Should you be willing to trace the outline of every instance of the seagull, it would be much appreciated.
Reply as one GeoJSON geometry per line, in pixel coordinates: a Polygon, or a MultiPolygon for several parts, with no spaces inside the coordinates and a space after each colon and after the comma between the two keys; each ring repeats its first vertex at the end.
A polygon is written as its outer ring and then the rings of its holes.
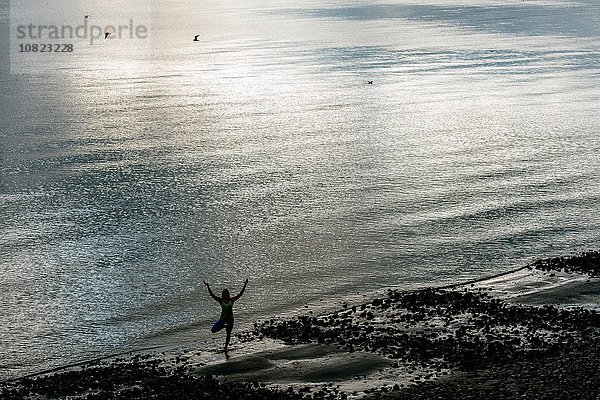
{"type": "Polygon", "coordinates": [[[106,33],[105,31],[105,39],[107,39],[109,35],[110,37],[111,33],[107,31],[106,33]]]}
{"type": "Polygon", "coordinates": [[[195,35],[193,41],[199,41],[198,37],[201,35],[195,35]]]}

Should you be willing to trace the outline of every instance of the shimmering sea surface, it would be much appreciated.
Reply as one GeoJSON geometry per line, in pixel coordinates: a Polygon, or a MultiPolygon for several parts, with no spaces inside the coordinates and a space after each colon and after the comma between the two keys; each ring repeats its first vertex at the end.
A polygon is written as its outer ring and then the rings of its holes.
{"type": "MultiPolygon", "coordinates": [[[[143,45],[108,40],[76,47],[73,53],[32,64],[40,69],[23,75],[9,53],[9,4],[2,0],[2,74],[0,78],[0,378],[5,379],[112,353],[151,346],[178,346],[206,339],[219,310],[206,293],[201,280],[238,292],[245,277],[251,278],[245,296],[235,305],[238,325],[291,312],[310,302],[328,302],[390,286],[410,288],[459,282],[512,269],[538,258],[600,248],[600,3],[594,0],[554,1],[416,0],[366,1],[216,1],[204,0],[148,1],[149,34],[143,45]]],[[[74,12],[100,17],[104,6],[91,1],[74,12]]]]}

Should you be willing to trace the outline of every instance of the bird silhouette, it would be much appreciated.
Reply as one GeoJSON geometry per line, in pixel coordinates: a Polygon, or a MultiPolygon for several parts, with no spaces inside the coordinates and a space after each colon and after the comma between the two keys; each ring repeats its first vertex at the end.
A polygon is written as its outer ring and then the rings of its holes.
{"type": "Polygon", "coordinates": [[[89,18],[89,15],[84,15],[85,20],[86,19],[89,18]]]}
{"type": "Polygon", "coordinates": [[[111,33],[107,31],[106,33],[105,31],[105,39],[107,39],[109,35],[110,37],[111,33]]]}
{"type": "Polygon", "coordinates": [[[201,35],[195,35],[193,41],[199,41],[198,37],[201,35]]]}
{"type": "Polygon", "coordinates": [[[373,81],[368,81],[368,84],[373,84],[373,81]]]}

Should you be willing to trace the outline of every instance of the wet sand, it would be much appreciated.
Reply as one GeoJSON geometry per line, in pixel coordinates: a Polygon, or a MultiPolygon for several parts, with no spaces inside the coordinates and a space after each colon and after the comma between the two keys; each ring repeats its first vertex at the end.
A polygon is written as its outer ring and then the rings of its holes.
{"type": "Polygon", "coordinates": [[[254,328],[236,335],[230,357],[204,350],[191,349],[169,352],[152,352],[99,361],[51,373],[0,384],[0,398],[19,399],[44,397],[62,399],[225,398],[288,399],[310,398],[479,399],[567,399],[600,399],[600,287],[598,252],[590,252],[574,256],[539,261],[511,273],[454,287],[432,288],[406,292],[392,288],[361,304],[349,304],[334,312],[316,316],[309,311],[303,315],[256,322],[254,328]]]}

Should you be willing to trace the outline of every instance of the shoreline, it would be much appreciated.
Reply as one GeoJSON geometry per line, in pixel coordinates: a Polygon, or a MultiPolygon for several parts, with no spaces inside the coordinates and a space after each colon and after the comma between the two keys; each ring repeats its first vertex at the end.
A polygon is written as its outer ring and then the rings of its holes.
{"type": "MultiPolygon", "coordinates": [[[[88,358],[75,362],[29,373],[21,376],[8,378],[0,381],[0,385],[17,381],[21,379],[31,378],[74,368],[84,365],[129,355],[133,355],[159,349],[166,350],[172,349],[173,345],[158,345],[156,346],[144,347],[121,351],[116,352],[101,356],[88,358]]],[[[342,300],[338,300],[333,304],[326,306],[322,305],[320,299],[305,304],[280,315],[283,318],[290,318],[307,313],[327,313],[334,312],[345,304],[353,304],[353,302],[360,302],[370,298],[381,296],[389,289],[397,290],[398,286],[378,288],[363,294],[349,294],[342,300]]],[[[527,267],[528,266],[516,268],[496,274],[479,278],[466,280],[459,283],[442,285],[432,287],[441,289],[457,287],[485,281],[499,277],[510,275],[527,267]]],[[[176,348],[184,347],[188,347],[197,341],[190,341],[176,348]]],[[[424,286],[419,288],[412,288],[406,289],[407,291],[422,290],[430,286],[424,286]]],[[[252,328],[254,322],[244,322],[246,328],[252,328]]],[[[263,321],[269,318],[257,318],[254,323],[263,321]]]]}
{"type": "Polygon", "coordinates": [[[524,267],[489,277],[447,286],[406,291],[387,289],[384,295],[328,313],[317,315],[307,309],[305,314],[256,322],[252,330],[237,333],[234,337],[231,358],[227,360],[217,352],[194,349],[175,353],[138,351],[75,364],[0,383],[0,398],[24,399],[42,395],[51,398],[157,398],[173,396],[185,398],[203,393],[218,398],[235,395],[239,397],[291,399],[302,398],[426,398],[439,395],[443,398],[461,397],[486,398],[510,382],[511,391],[502,392],[501,398],[519,398],[523,393],[536,398],[535,392],[548,388],[548,398],[561,388],[572,394],[570,398],[595,399],[600,393],[598,375],[600,364],[600,314],[596,309],[600,301],[600,255],[593,251],[572,256],[537,261],[524,267]],[[540,368],[539,373],[532,370],[541,362],[561,371],[563,382],[553,386],[551,368],[540,368]],[[578,301],[577,291],[585,294],[583,303],[561,303],[565,298],[578,301]],[[522,377],[525,370],[531,375],[529,382],[522,377]],[[543,294],[532,298],[528,290],[543,294]],[[158,379],[162,382],[159,389],[153,385],[158,379]],[[559,296],[566,288],[569,296],[559,296]],[[67,380],[78,384],[65,385],[67,380]]]}

